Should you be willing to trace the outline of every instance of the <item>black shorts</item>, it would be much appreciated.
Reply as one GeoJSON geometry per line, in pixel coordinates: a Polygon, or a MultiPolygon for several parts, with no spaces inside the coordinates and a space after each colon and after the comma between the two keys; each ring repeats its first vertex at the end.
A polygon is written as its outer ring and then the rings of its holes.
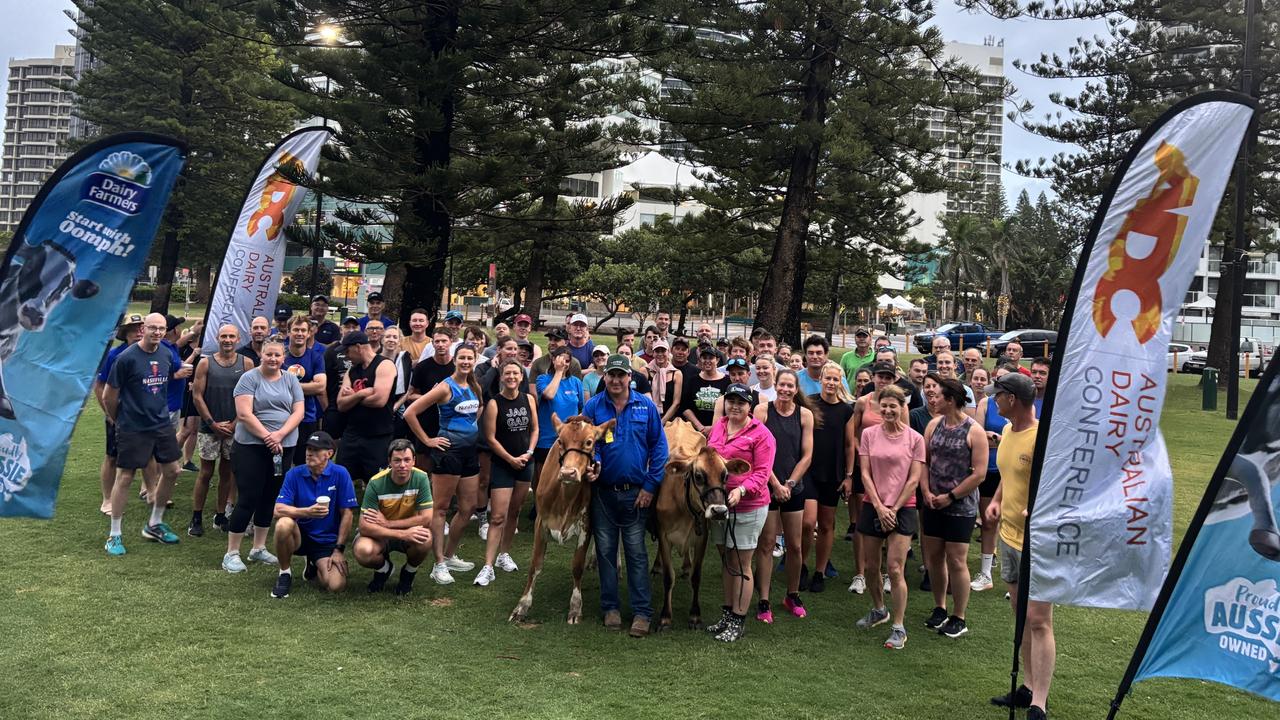
{"type": "Polygon", "coordinates": [[[922,536],[939,538],[948,543],[969,543],[977,520],[976,516],[964,516],[947,514],[941,511],[924,508],[920,510],[920,530],[922,536]]]}
{"type": "Polygon", "coordinates": [[[119,469],[135,470],[144,468],[153,458],[160,464],[175,462],[181,458],[182,452],[176,440],[176,434],[170,425],[160,430],[141,432],[116,431],[116,444],[117,448],[116,463],[119,469]]]}
{"type": "Polygon", "coordinates": [[[478,449],[473,445],[463,447],[453,446],[446,450],[432,450],[431,454],[433,471],[438,474],[455,475],[461,478],[479,476],[478,449]]]}
{"type": "Polygon", "coordinates": [[[514,488],[516,482],[531,483],[533,476],[533,461],[529,462],[521,469],[514,468],[495,456],[491,459],[490,469],[489,490],[514,488]]]}
{"type": "Polygon", "coordinates": [[[995,471],[989,470],[979,487],[979,494],[981,498],[992,498],[999,487],[1000,479],[1000,474],[998,470],[995,471]]]}
{"type": "Polygon", "coordinates": [[[856,526],[857,532],[867,536],[883,539],[888,538],[891,533],[895,533],[909,537],[915,534],[918,526],[918,517],[916,508],[902,508],[897,511],[897,523],[894,529],[887,532],[882,529],[878,516],[872,503],[864,501],[856,526]]]}
{"type": "Polygon", "coordinates": [[[118,452],[116,440],[116,431],[115,424],[109,421],[104,419],[105,431],[105,452],[106,456],[114,460],[117,456],[118,452]]]}
{"type": "Polygon", "coordinates": [[[332,404],[325,410],[322,422],[322,427],[330,436],[336,440],[341,438],[346,425],[346,418],[344,414],[338,411],[335,404],[332,404]]]}
{"type": "Polygon", "coordinates": [[[813,482],[806,477],[800,484],[793,488],[789,500],[781,503],[772,499],[769,507],[770,511],[776,510],[786,513],[803,511],[805,500],[816,499],[813,482]]]}
{"type": "Polygon", "coordinates": [[[812,487],[810,496],[816,499],[820,506],[836,508],[839,504],[842,480],[840,478],[818,479],[809,478],[805,483],[812,487]]]}
{"type": "Polygon", "coordinates": [[[330,557],[336,548],[336,543],[318,543],[312,539],[304,532],[299,530],[301,541],[298,549],[294,554],[303,556],[309,560],[315,562],[321,559],[330,557]]]}
{"type": "Polygon", "coordinates": [[[352,433],[345,433],[338,444],[337,462],[345,468],[354,480],[368,480],[388,465],[388,447],[392,439],[392,435],[363,436],[352,433]]]}

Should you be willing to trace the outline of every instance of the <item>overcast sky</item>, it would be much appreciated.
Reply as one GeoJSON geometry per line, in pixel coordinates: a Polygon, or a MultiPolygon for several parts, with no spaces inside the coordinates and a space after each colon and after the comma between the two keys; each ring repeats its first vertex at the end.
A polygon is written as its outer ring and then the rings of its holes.
{"type": "MultiPolygon", "coordinates": [[[[1069,93],[1072,87],[1069,83],[1043,81],[1020,73],[1012,67],[1012,59],[1034,60],[1043,52],[1063,52],[1074,43],[1075,38],[1103,31],[1103,22],[1013,20],[1000,22],[984,14],[963,13],[947,0],[938,0],[938,23],[948,40],[980,44],[985,36],[992,35],[1003,41],[1006,75],[1017,88],[1019,96],[1035,103],[1037,117],[1052,109],[1048,100],[1049,93],[1055,90],[1069,93]]],[[[0,0],[0,58],[49,57],[55,44],[74,42],[68,33],[72,24],[63,11],[75,9],[70,0],[0,0]]],[[[1006,166],[1016,159],[1048,156],[1061,150],[1062,146],[1032,135],[1018,128],[1005,119],[1003,157],[1006,166]]],[[[1027,188],[1033,195],[1048,188],[1047,183],[1018,177],[1006,169],[1004,176],[1006,195],[1011,203],[1021,189],[1027,188]]]]}

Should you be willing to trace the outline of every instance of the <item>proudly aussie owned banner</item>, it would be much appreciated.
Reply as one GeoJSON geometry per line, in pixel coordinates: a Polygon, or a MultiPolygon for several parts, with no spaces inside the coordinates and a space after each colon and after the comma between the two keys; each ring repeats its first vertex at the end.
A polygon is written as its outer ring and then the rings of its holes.
{"type": "Polygon", "coordinates": [[[0,267],[0,516],[51,517],[72,431],[85,400],[97,366],[148,253],[186,155],[186,146],[174,139],[143,133],[128,133],[100,139],[68,158],[44,185],[23,216],[0,267]]]}
{"type": "Polygon", "coordinates": [[[1193,278],[1237,152],[1256,109],[1251,99],[1231,92],[1213,92],[1195,96],[1174,106],[1143,132],[1117,171],[1096,215],[1084,247],[1059,334],[1060,340],[1044,402],[1033,467],[1028,529],[1029,599],[1070,605],[1134,609],[1150,608],[1168,567],[1172,540],[1172,476],[1159,424],[1166,390],[1167,352],[1173,322],[1193,278]]]}
{"type": "Polygon", "coordinates": [[[228,323],[238,328],[246,340],[253,317],[263,316],[271,321],[282,277],[286,242],[284,230],[292,221],[306,193],[305,189],[297,186],[290,178],[315,173],[321,150],[332,132],[325,127],[307,127],[294,132],[287,136],[270,152],[250,187],[239,215],[232,229],[206,318],[202,347],[216,348],[218,328],[228,323]]]}

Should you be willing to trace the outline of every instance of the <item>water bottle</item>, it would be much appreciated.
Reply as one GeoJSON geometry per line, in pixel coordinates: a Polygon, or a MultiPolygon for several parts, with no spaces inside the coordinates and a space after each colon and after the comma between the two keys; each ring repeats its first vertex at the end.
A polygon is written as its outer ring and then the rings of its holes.
{"type": "Polygon", "coordinates": [[[283,475],[283,458],[282,454],[278,453],[272,456],[274,476],[279,477],[283,475]]]}

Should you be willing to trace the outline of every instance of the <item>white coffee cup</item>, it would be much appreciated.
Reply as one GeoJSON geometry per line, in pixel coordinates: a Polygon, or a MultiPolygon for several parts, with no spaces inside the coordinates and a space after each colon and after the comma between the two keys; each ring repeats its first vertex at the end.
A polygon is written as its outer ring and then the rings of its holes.
{"type": "Polygon", "coordinates": [[[331,501],[330,497],[326,495],[316,496],[316,503],[323,506],[327,513],[331,501]]]}

